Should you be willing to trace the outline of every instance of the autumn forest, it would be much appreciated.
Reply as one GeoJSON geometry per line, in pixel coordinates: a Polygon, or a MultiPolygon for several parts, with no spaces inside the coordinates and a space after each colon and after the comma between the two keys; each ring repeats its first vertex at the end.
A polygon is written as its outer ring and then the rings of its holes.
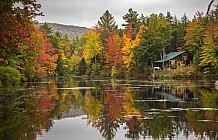
{"type": "Polygon", "coordinates": [[[197,78],[212,78],[218,76],[218,5],[214,5],[212,9],[206,14],[197,11],[193,19],[188,19],[185,13],[180,19],[168,12],[166,13],[154,13],[149,16],[144,16],[133,9],[129,9],[123,17],[125,23],[121,24],[123,28],[119,28],[112,14],[107,9],[97,21],[97,24],[90,29],[81,37],[71,38],[58,32],[53,32],[51,27],[46,23],[40,26],[34,21],[34,17],[44,15],[40,10],[40,5],[34,0],[25,0],[11,1],[1,0],[0,7],[0,87],[11,85],[13,86],[26,81],[39,81],[41,77],[46,77],[74,75],[82,76],[95,79],[123,78],[136,79],[141,78],[146,79],[150,79],[153,72],[153,62],[163,58],[164,53],[168,53],[178,51],[186,51],[191,57],[191,63],[187,66],[181,65],[175,69],[167,69],[156,73],[157,78],[170,73],[174,77],[197,78]],[[16,5],[18,2],[20,5],[16,5]]]}

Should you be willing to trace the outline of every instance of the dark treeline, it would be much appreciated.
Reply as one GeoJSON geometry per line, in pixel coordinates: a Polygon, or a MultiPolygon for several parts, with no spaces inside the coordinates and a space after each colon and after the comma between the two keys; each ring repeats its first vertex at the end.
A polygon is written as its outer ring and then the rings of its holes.
{"type": "Polygon", "coordinates": [[[98,21],[96,26],[89,30],[80,38],[71,39],[66,35],[62,35],[57,32],[54,33],[47,23],[39,27],[33,22],[32,18],[43,14],[39,11],[40,5],[34,0],[30,0],[27,2],[23,0],[19,0],[21,6],[16,8],[16,2],[12,1],[9,3],[3,0],[0,7],[0,45],[1,49],[0,56],[0,85],[3,86],[9,84],[16,84],[22,81],[31,81],[38,80],[43,76],[65,76],[69,74],[85,75],[90,78],[149,78],[153,70],[153,62],[163,58],[164,54],[176,51],[185,51],[191,56],[192,60],[189,66],[180,65],[177,69],[160,71],[161,73],[178,75],[179,76],[193,77],[197,75],[208,77],[218,76],[218,4],[204,16],[202,12],[197,12],[193,19],[189,19],[185,14],[179,19],[168,11],[165,16],[163,13],[153,14],[147,17],[130,8],[123,18],[126,22],[123,23],[124,29],[119,29],[112,14],[107,9],[103,14],[98,21]],[[177,74],[179,69],[180,75],[177,74]]]}

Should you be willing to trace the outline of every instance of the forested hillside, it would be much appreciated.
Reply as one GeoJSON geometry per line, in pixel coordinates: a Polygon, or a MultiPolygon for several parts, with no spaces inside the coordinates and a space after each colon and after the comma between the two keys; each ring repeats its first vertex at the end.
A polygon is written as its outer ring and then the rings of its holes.
{"type": "MultiPolygon", "coordinates": [[[[71,38],[80,37],[85,34],[85,32],[89,29],[85,27],[81,27],[72,25],[66,25],[55,23],[47,23],[52,29],[54,33],[57,32],[61,33],[63,35],[67,35],[71,38]]],[[[40,26],[44,24],[45,23],[39,23],[38,25],[40,26]]]]}

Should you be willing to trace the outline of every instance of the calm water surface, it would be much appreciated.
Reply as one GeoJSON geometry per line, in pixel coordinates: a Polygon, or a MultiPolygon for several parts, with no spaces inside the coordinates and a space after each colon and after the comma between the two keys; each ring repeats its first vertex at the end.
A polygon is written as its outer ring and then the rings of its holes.
{"type": "Polygon", "coordinates": [[[218,92],[211,83],[184,81],[169,81],[152,83],[147,81],[125,80],[85,80],[78,78],[60,78],[56,80],[50,80],[48,79],[43,82],[37,83],[29,83],[24,87],[17,90],[0,91],[0,139],[5,140],[88,140],[100,140],[104,139],[108,140],[143,139],[172,139],[181,140],[185,139],[196,140],[203,139],[210,140],[214,140],[218,139],[218,92]]]}

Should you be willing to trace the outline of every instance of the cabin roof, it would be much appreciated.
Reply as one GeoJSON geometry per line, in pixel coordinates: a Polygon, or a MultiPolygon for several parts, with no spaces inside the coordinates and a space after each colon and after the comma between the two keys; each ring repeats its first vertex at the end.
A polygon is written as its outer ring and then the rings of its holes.
{"type": "Polygon", "coordinates": [[[166,55],[163,59],[156,61],[154,61],[158,63],[159,62],[163,62],[168,61],[181,54],[185,52],[170,52],[170,53],[166,55]]]}

